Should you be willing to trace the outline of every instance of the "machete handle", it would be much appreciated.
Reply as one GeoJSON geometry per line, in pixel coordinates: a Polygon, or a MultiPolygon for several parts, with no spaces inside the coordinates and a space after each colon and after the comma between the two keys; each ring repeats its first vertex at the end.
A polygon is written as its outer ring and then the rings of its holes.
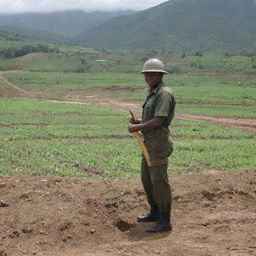
{"type": "Polygon", "coordinates": [[[134,132],[133,133],[134,137],[136,138],[139,144],[145,158],[148,166],[151,167],[152,165],[152,164],[149,154],[145,145],[143,141],[142,136],[138,131],[134,132]]]}
{"type": "MultiPolygon", "coordinates": [[[[137,143],[138,142],[141,149],[146,160],[148,166],[151,167],[152,165],[152,164],[149,154],[145,145],[143,141],[142,135],[137,131],[135,132],[133,132],[134,137],[137,139],[137,143]]],[[[131,120],[131,119],[136,120],[134,115],[132,111],[130,109],[129,111],[130,115],[128,119],[131,120]]]]}

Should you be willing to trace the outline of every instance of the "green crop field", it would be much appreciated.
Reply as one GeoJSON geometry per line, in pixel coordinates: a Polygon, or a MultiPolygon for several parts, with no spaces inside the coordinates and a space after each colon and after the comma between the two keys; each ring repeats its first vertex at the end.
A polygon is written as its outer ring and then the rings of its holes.
{"type": "Polygon", "coordinates": [[[3,76],[10,81],[16,84],[21,88],[25,90],[38,91],[53,90],[84,89],[99,87],[138,87],[140,86],[143,87],[143,77],[139,75],[137,77],[133,74],[117,73],[92,73],[88,74],[68,73],[70,74],[62,73],[40,73],[28,72],[16,73],[12,73],[4,74],[3,76]]]}
{"type": "MultiPolygon", "coordinates": [[[[109,178],[113,179],[135,177],[139,177],[140,156],[141,152],[135,140],[127,130],[126,112],[112,109],[80,105],[70,104],[51,103],[36,99],[2,99],[0,101],[0,169],[1,175],[7,175],[12,173],[49,174],[54,174],[72,176],[78,176],[90,178],[109,178]]],[[[213,125],[206,122],[192,121],[184,121],[175,119],[171,130],[175,145],[173,155],[170,159],[169,174],[205,173],[212,169],[216,169],[224,171],[253,169],[255,165],[256,142],[254,134],[242,131],[234,130],[213,125]]]]}
{"type": "Polygon", "coordinates": [[[256,74],[256,57],[238,56],[229,56],[231,57],[220,55],[209,55],[207,56],[188,56],[184,58],[178,59],[174,62],[167,62],[167,68],[171,71],[176,73],[199,72],[203,73],[204,72],[228,73],[239,73],[256,74]]]}

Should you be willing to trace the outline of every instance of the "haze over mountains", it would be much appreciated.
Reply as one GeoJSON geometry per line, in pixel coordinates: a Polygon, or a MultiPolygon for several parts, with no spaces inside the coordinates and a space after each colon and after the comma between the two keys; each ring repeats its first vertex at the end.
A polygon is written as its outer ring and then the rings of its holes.
{"type": "Polygon", "coordinates": [[[103,12],[93,12],[89,13],[81,11],[67,11],[63,12],[43,13],[30,13],[22,14],[4,15],[0,15],[0,25],[6,25],[18,27],[37,28],[43,30],[49,31],[63,36],[70,37],[77,35],[93,28],[104,23],[114,17],[134,13],[134,11],[103,12]]]}
{"type": "MultiPolygon", "coordinates": [[[[66,12],[46,14],[27,14],[0,16],[0,25],[7,25],[23,27],[30,27],[43,29],[56,34],[61,35],[60,40],[63,40],[63,36],[68,37],[75,43],[95,48],[116,49],[139,49],[143,48],[150,49],[164,48],[179,52],[184,52],[199,51],[211,53],[226,52],[256,51],[256,4],[255,0],[171,0],[164,3],[146,10],[138,12],[123,12],[107,13],[103,12],[85,13],[80,11],[74,12],[66,12]]],[[[32,38],[36,36],[36,30],[30,35],[32,38]]],[[[25,31],[21,27],[19,32],[25,31]]],[[[46,34],[43,38],[47,38],[46,34]]],[[[54,40],[58,41],[56,37],[54,40]]],[[[54,38],[53,34],[50,35],[54,38]]]]}

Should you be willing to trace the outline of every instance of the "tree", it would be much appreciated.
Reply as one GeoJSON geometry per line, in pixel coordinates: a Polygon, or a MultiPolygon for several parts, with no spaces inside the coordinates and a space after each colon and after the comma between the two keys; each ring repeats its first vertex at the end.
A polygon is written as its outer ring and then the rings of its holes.
{"type": "Polygon", "coordinates": [[[195,57],[196,56],[202,57],[204,55],[200,52],[202,51],[198,51],[195,53],[195,57]]]}

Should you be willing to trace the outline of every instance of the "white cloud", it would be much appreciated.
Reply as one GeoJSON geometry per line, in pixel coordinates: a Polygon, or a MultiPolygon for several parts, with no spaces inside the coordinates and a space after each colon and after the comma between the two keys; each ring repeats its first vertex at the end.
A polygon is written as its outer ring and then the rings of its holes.
{"type": "Polygon", "coordinates": [[[168,0],[72,0],[12,0],[0,0],[0,13],[9,13],[32,12],[48,12],[68,10],[74,10],[95,11],[97,10],[102,11],[127,10],[143,10],[167,1],[168,0]]]}

